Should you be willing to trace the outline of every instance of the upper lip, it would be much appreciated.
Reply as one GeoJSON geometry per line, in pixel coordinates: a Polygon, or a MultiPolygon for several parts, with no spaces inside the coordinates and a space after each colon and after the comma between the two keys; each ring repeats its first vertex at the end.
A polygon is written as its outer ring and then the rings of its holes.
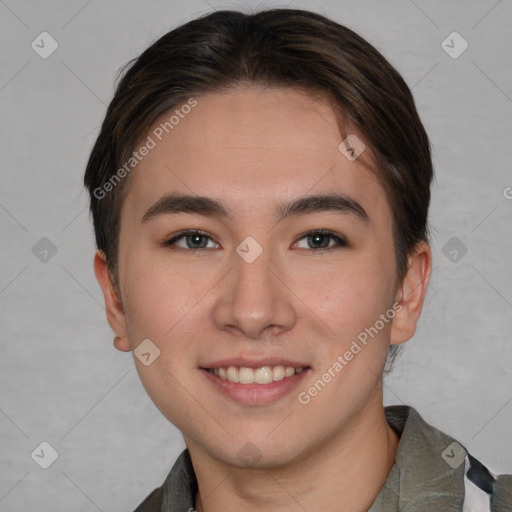
{"type": "Polygon", "coordinates": [[[276,357],[270,358],[251,359],[239,357],[239,358],[222,359],[202,366],[201,367],[206,369],[217,368],[221,367],[226,368],[230,366],[239,367],[244,367],[256,369],[266,366],[276,366],[281,365],[285,367],[293,367],[295,368],[308,367],[308,364],[296,361],[276,357]]]}

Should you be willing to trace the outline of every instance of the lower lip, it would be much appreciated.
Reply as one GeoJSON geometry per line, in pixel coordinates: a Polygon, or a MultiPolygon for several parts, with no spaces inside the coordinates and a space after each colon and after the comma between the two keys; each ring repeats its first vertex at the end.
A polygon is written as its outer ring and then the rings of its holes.
{"type": "Polygon", "coordinates": [[[304,369],[301,373],[297,373],[290,377],[286,377],[280,381],[276,381],[266,384],[246,384],[234,383],[223,379],[204,369],[200,369],[211,384],[218,390],[226,396],[240,403],[248,405],[263,405],[275,401],[291,392],[304,379],[305,375],[309,374],[310,368],[304,369]]]}

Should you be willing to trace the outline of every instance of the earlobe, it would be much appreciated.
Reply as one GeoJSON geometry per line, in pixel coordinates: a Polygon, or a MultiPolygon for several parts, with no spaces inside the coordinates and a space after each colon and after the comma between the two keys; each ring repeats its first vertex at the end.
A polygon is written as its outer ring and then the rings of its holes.
{"type": "Polygon", "coordinates": [[[112,281],[105,255],[102,251],[98,250],[95,254],[94,259],[94,269],[96,277],[103,293],[107,318],[110,325],[114,332],[118,335],[114,340],[114,346],[120,350],[125,351],[130,350],[130,345],[127,337],[126,320],[122,304],[112,281]]]}
{"type": "Polygon", "coordinates": [[[129,340],[127,338],[119,336],[116,336],[113,341],[114,347],[121,351],[127,352],[132,350],[131,349],[131,348],[129,340]]]}
{"type": "Polygon", "coordinates": [[[427,290],[431,272],[432,258],[430,247],[426,242],[421,242],[416,245],[414,250],[408,258],[408,270],[397,292],[395,300],[401,307],[397,309],[395,317],[392,324],[390,342],[392,344],[399,344],[407,341],[414,335],[416,328],[422,309],[427,290]]]}

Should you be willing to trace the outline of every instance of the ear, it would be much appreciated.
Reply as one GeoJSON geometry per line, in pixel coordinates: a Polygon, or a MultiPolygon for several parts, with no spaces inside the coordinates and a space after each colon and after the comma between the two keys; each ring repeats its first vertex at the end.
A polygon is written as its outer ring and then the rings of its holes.
{"type": "Polygon", "coordinates": [[[94,259],[94,268],[95,274],[104,296],[107,319],[111,327],[116,334],[114,344],[117,349],[123,351],[131,351],[131,346],[127,336],[126,319],[123,307],[118,295],[112,282],[105,255],[103,252],[98,250],[95,254],[94,259]]]}
{"type": "Polygon", "coordinates": [[[420,242],[415,247],[408,259],[408,270],[403,280],[396,293],[395,300],[398,305],[396,308],[396,313],[392,324],[390,342],[392,344],[399,344],[407,341],[414,335],[419,318],[421,313],[431,274],[432,258],[430,247],[426,242],[420,242]]]}

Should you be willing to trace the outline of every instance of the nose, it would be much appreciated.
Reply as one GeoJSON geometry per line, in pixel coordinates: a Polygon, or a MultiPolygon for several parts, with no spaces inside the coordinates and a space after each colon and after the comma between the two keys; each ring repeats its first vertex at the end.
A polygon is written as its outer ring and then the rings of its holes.
{"type": "Polygon", "coordinates": [[[286,285],[286,276],[277,261],[272,261],[269,250],[264,249],[260,256],[250,263],[234,252],[232,259],[233,267],[222,284],[218,289],[218,296],[214,306],[213,315],[215,324],[217,328],[239,336],[256,340],[261,339],[265,336],[276,336],[293,328],[296,322],[297,315],[293,302],[293,293],[286,285]]]}

